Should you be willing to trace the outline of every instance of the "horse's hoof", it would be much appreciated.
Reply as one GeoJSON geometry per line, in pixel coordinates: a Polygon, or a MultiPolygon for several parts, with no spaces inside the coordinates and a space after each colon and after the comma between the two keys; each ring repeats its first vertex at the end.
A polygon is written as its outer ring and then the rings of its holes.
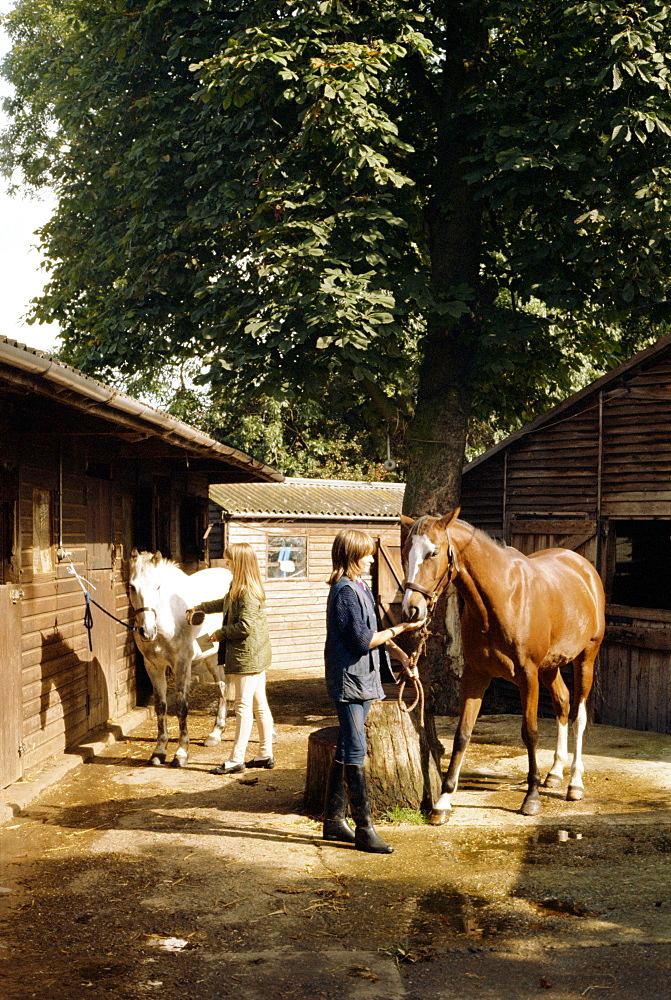
{"type": "Polygon", "coordinates": [[[533,816],[538,815],[541,811],[541,801],[537,798],[524,801],[520,810],[520,813],[525,816],[533,816]]]}
{"type": "Polygon", "coordinates": [[[203,741],[203,746],[211,748],[219,745],[221,741],[220,738],[212,735],[210,735],[203,741]]]}
{"type": "Polygon", "coordinates": [[[156,767],[161,766],[165,764],[166,756],[158,754],[153,754],[150,759],[149,762],[150,765],[156,767]]]}
{"type": "Polygon", "coordinates": [[[440,826],[448,822],[451,814],[451,809],[442,810],[436,809],[432,809],[429,816],[429,825],[440,826]]]}
{"type": "Polygon", "coordinates": [[[548,774],[545,779],[543,783],[543,787],[548,788],[555,789],[561,787],[562,783],[562,779],[558,776],[553,774],[548,774]]]}
{"type": "Polygon", "coordinates": [[[584,789],[578,786],[569,786],[567,791],[567,795],[566,797],[567,801],[580,801],[583,797],[584,789]]]}
{"type": "Polygon", "coordinates": [[[183,768],[187,762],[187,758],[182,756],[175,756],[171,762],[171,767],[176,768],[183,768]]]}

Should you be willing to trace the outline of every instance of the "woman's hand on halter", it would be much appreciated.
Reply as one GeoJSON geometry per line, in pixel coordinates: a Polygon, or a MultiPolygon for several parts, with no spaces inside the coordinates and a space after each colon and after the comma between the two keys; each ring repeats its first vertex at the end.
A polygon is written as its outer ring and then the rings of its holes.
{"type": "Polygon", "coordinates": [[[400,623],[400,625],[394,627],[397,629],[401,628],[401,631],[414,631],[419,629],[425,625],[427,618],[425,618],[418,621],[408,621],[400,623]]]}

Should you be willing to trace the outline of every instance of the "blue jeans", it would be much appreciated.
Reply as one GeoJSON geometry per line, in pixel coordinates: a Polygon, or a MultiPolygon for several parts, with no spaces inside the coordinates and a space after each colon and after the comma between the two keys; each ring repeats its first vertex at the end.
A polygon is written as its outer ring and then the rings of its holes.
{"type": "Polygon", "coordinates": [[[336,749],[335,759],[345,764],[363,765],[366,757],[366,751],[365,722],[373,702],[369,700],[363,701],[335,702],[336,709],[340,726],[340,734],[336,749]]]}

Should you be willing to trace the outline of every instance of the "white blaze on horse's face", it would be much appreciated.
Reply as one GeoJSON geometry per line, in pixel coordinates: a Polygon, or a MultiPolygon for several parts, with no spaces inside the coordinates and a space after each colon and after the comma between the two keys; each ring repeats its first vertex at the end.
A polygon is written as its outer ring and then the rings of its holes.
{"type": "MultiPolygon", "coordinates": [[[[411,582],[417,582],[418,573],[425,560],[435,554],[436,549],[434,544],[426,534],[415,534],[411,541],[407,556],[407,570],[406,581],[411,582]]],[[[403,596],[402,607],[403,618],[407,620],[420,619],[426,617],[427,611],[427,603],[423,594],[406,589],[403,596]]]]}

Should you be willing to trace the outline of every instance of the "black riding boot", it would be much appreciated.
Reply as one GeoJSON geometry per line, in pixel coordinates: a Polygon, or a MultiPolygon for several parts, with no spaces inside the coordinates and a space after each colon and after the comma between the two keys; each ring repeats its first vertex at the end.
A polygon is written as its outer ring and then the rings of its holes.
{"type": "Polygon", "coordinates": [[[355,840],[354,832],[345,819],[347,802],[344,783],[344,764],[334,759],[329,770],[326,787],[324,809],[323,840],[338,841],[354,844],[355,840]]]}
{"type": "Polygon", "coordinates": [[[355,834],[354,839],[356,848],[365,852],[386,854],[393,852],[393,847],[386,843],[378,836],[373,827],[367,793],[364,766],[360,765],[345,765],[345,780],[349,796],[351,810],[355,823],[355,834]]]}

